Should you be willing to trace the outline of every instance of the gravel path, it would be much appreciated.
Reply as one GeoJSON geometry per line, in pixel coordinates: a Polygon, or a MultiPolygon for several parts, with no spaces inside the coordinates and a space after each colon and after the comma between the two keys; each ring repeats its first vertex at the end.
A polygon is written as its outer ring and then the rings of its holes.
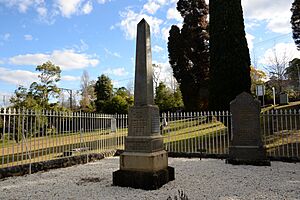
{"type": "Polygon", "coordinates": [[[170,182],[158,190],[152,191],[146,191],[112,186],[112,172],[119,168],[119,157],[107,158],[96,162],[60,169],[53,170],[20,177],[12,177],[4,180],[0,180],[0,199],[55,199],[86,200],[90,199],[105,200],[150,200],[154,199],[165,200],[170,196],[174,198],[178,190],[183,190],[190,200],[213,199],[226,200],[249,199],[300,199],[300,163],[295,164],[291,163],[276,162],[272,162],[270,167],[240,166],[236,166],[225,164],[224,160],[204,159],[195,159],[169,158],[169,165],[175,167],[175,181],[170,182]]]}

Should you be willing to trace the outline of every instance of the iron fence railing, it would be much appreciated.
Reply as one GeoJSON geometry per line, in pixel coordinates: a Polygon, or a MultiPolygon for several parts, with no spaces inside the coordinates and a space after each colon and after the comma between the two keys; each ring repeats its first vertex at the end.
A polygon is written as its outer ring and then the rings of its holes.
{"type": "Polygon", "coordinates": [[[300,142],[300,110],[270,110],[272,111],[267,111],[261,114],[261,126],[262,134],[267,152],[269,156],[274,157],[280,157],[299,158],[300,156],[300,152],[299,154],[300,148],[299,146],[300,142]]]}
{"type": "Polygon", "coordinates": [[[227,154],[230,138],[231,116],[230,112],[182,112],[178,113],[166,113],[162,114],[161,121],[162,132],[164,139],[165,149],[170,152],[179,152],[192,153],[199,152],[209,154],[227,154]]]}
{"type": "Polygon", "coordinates": [[[70,112],[40,111],[7,109],[1,109],[0,118],[0,168],[50,160],[65,157],[84,154],[96,153],[123,148],[127,125],[126,117],[115,115],[85,113],[79,112],[74,113],[70,112]],[[114,121],[115,127],[112,129],[112,122],[115,117],[119,119],[114,121]]]}
{"type": "MultiPolygon", "coordinates": [[[[8,167],[39,162],[78,155],[94,153],[98,153],[120,149],[124,149],[124,143],[128,128],[128,119],[127,115],[114,115],[73,112],[38,111],[3,108],[0,111],[0,168],[8,167]]],[[[228,148],[232,137],[231,124],[231,112],[178,112],[174,113],[163,113],[160,118],[161,133],[164,137],[164,145],[167,152],[184,153],[201,153],[219,155],[224,155],[228,154],[228,148]]],[[[296,110],[288,111],[267,111],[261,114],[261,127],[262,135],[268,155],[272,157],[299,158],[300,128],[300,112],[296,110]]]]}

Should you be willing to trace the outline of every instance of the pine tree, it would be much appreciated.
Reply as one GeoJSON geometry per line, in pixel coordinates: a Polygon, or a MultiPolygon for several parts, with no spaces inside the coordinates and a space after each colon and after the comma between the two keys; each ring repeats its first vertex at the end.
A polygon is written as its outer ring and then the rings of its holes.
{"type": "Polygon", "coordinates": [[[209,69],[209,46],[208,41],[209,37],[207,32],[208,24],[207,19],[208,11],[208,7],[204,0],[179,0],[177,4],[177,8],[184,20],[182,29],[174,25],[170,29],[168,41],[169,61],[173,70],[173,74],[179,84],[183,99],[184,105],[186,110],[192,110],[194,111],[207,109],[208,101],[208,91],[209,69]]]}
{"type": "Polygon", "coordinates": [[[209,106],[211,110],[229,110],[230,103],[236,96],[244,91],[250,93],[251,84],[250,71],[250,60],[249,51],[245,35],[243,15],[241,0],[210,0],[210,88],[209,92],[210,96],[209,101],[209,106]]]}
{"type": "Polygon", "coordinates": [[[106,103],[112,99],[113,95],[113,87],[111,79],[107,76],[103,75],[101,75],[98,79],[95,85],[96,100],[95,105],[96,103],[96,111],[99,112],[104,112],[104,108],[106,103]]]}
{"type": "Polygon", "coordinates": [[[292,13],[291,21],[293,33],[293,38],[297,47],[298,50],[300,50],[300,0],[295,0],[293,4],[292,5],[291,11],[292,13]]]}

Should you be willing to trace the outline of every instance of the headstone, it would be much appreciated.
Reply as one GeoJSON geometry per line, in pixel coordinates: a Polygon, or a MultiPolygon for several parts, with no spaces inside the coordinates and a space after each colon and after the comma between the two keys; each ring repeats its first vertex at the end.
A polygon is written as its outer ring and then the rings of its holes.
{"type": "Polygon", "coordinates": [[[228,163],[233,164],[260,165],[258,166],[270,166],[270,162],[267,158],[265,149],[263,145],[260,128],[260,102],[254,99],[249,93],[244,92],[239,95],[230,104],[230,110],[232,114],[232,131],[233,137],[229,149],[229,157],[227,160],[228,163]]]}
{"type": "Polygon", "coordinates": [[[111,131],[112,133],[116,133],[117,126],[116,122],[116,118],[112,117],[114,118],[111,118],[111,131]]]}
{"type": "Polygon", "coordinates": [[[285,105],[289,103],[289,101],[288,94],[284,93],[280,94],[280,105],[285,105]]]}
{"type": "Polygon", "coordinates": [[[128,131],[128,135],[125,139],[125,151],[120,156],[120,170],[113,172],[113,184],[118,186],[129,187],[144,189],[157,189],[166,183],[174,179],[174,168],[168,166],[168,160],[167,153],[164,149],[163,144],[163,138],[160,134],[159,108],[154,104],[153,85],[152,56],[151,53],[150,27],[144,19],[139,22],[137,29],[136,58],[134,97],[134,106],[129,109],[128,120],[129,120],[128,131]]]}

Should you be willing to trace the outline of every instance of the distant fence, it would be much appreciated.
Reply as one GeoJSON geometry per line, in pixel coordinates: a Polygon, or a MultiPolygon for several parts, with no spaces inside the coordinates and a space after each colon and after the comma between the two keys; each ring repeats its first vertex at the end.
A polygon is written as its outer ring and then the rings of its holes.
{"type": "Polygon", "coordinates": [[[10,100],[13,96],[14,95],[4,95],[0,94],[0,107],[7,107],[11,105],[10,100]]]}
{"type": "MultiPolygon", "coordinates": [[[[64,112],[20,110],[2,108],[0,111],[0,168],[8,167],[46,161],[61,158],[94,153],[102,153],[108,151],[114,151],[118,149],[124,149],[124,140],[127,135],[128,125],[128,120],[127,115],[118,115],[96,114],[77,112],[64,112]]],[[[209,155],[227,155],[230,142],[232,137],[231,124],[231,114],[228,112],[179,112],[177,113],[163,113],[160,118],[161,120],[160,126],[164,141],[165,148],[168,152],[179,153],[199,153],[209,155]]],[[[261,128],[264,142],[267,150],[268,156],[275,158],[295,158],[300,159],[299,151],[300,135],[300,111],[292,110],[294,111],[268,111],[261,114],[261,128]]]]}

